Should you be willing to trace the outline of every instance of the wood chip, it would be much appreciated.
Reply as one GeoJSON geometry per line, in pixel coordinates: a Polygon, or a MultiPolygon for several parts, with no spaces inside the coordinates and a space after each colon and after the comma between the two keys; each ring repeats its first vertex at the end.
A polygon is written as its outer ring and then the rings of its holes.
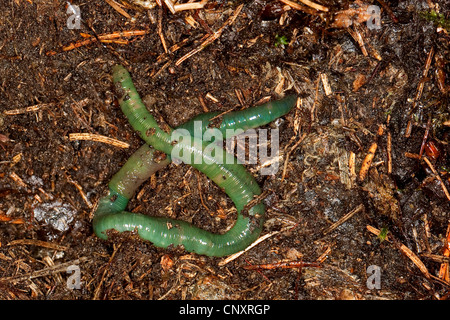
{"type": "MultiPolygon", "coordinates": [[[[374,141],[368,151],[368,153],[365,158],[361,166],[360,172],[359,173],[359,177],[362,182],[366,177],[371,165],[377,149],[378,145],[377,141],[374,141]]],[[[376,140],[383,134],[384,130],[382,125],[379,125],[377,133],[376,140]]]]}
{"type": "Polygon", "coordinates": [[[321,73],[320,76],[326,96],[330,96],[332,94],[332,90],[328,80],[328,78],[327,74],[323,73],[321,73]]]}
{"type": "Polygon", "coordinates": [[[355,79],[353,83],[353,92],[357,92],[366,82],[366,76],[363,74],[358,74],[355,79]]]}

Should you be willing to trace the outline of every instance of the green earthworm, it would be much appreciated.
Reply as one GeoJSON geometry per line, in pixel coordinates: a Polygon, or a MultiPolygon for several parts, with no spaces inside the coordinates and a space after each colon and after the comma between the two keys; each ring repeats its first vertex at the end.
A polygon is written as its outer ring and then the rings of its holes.
{"type": "MultiPolygon", "coordinates": [[[[193,136],[186,140],[176,141],[170,135],[172,129],[162,130],[142,102],[126,69],[120,65],[113,68],[113,77],[119,97],[120,106],[132,126],[146,143],[135,152],[109,183],[109,194],[100,199],[93,221],[94,232],[102,239],[107,239],[107,230],[113,229],[119,232],[135,230],[142,239],[150,241],[156,246],[166,248],[171,245],[183,245],[185,250],[209,256],[222,256],[231,254],[244,249],[254,241],[260,234],[264,220],[264,206],[261,202],[247,210],[243,210],[261,191],[253,176],[240,164],[235,161],[231,163],[221,163],[226,158],[226,151],[222,150],[213,155],[204,153],[206,146],[205,142],[193,136]],[[238,216],[235,225],[225,234],[215,234],[196,227],[186,222],[169,218],[155,217],[124,211],[129,200],[141,183],[158,170],[169,164],[171,160],[169,156],[158,163],[155,159],[154,148],[171,156],[173,148],[179,145],[191,158],[189,164],[205,174],[227,193],[236,205],[238,216]],[[193,160],[199,157],[203,160],[198,163],[193,160]]],[[[264,108],[260,106],[229,114],[213,126],[220,129],[251,128],[265,124],[286,113],[295,105],[296,97],[290,96],[282,100],[266,104],[264,108]]],[[[211,124],[208,120],[217,114],[210,113],[195,118],[180,127],[188,130],[189,134],[193,134],[194,127],[192,123],[201,119],[205,124],[201,130],[206,130],[211,124]]]]}
{"type": "MultiPolygon", "coordinates": [[[[195,129],[199,130],[197,124],[201,124],[201,132],[202,136],[208,129],[217,129],[225,139],[244,131],[262,126],[269,123],[282,116],[288,113],[296,103],[297,97],[294,95],[290,95],[278,101],[273,101],[257,106],[238,111],[229,112],[220,116],[220,112],[210,112],[201,114],[193,118],[189,121],[176,128],[179,129],[187,129],[191,134],[195,133],[195,129]]],[[[207,135],[203,135],[204,139],[206,139],[207,135]]]]}

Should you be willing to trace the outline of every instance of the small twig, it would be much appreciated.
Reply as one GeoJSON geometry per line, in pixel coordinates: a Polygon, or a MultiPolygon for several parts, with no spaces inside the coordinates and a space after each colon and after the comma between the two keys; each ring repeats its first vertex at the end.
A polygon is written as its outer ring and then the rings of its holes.
{"type": "Polygon", "coordinates": [[[256,205],[262,202],[271,192],[270,190],[264,190],[261,194],[257,196],[253,199],[247,203],[241,211],[241,214],[245,216],[247,215],[249,210],[256,205]]]}
{"type": "Polygon", "coordinates": [[[250,265],[244,266],[241,268],[248,270],[256,270],[263,269],[268,270],[280,268],[283,269],[297,268],[310,267],[320,268],[322,267],[320,263],[316,262],[291,261],[287,262],[281,262],[266,264],[250,265]]]}
{"type": "Polygon", "coordinates": [[[317,263],[322,264],[328,257],[332,250],[331,246],[328,246],[327,248],[316,260],[317,263]]]}
{"type": "Polygon", "coordinates": [[[82,112],[84,107],[89,104],[89,98],[86,98],[80,101],[75,101],[72,97],[73,104],[69,104],[72,109],[75,115],[85,128],[92,132],[94,131],[91,127],[88,122],[83,115],[82,115],[78,112],[82,112]],[[78,111],[77,111],[78,108],[79,111],[78,111]]]}
{"type": "Polygon", "coordinates": [[[368,53],[365,45],[364,40],[362,36],[360,31],[357,29],[359,29],[357,25],[354,25],[354,30],[350,29],[352,28],[347,28],[348,33],[352,36],[354,40],[358,43],[363,54],[363,55],[367,57],[368,55],[368,53]]]}
{"type": "MultiPolygon", "coordinates": [[[[8,222],[12,224],[21,224],[25,223],[24,219],[20,218],[14,218],[2,213],[0,210],[0,222],[8,222]]],[[[0,244],[1,246],[1,242],[0,240],[0,244]]]]}
{"type": "Polygon", "coordinates": [[[201,25],[200,26],[209,34],[213,34],[213,32],[211,28],[210,28],[208,24],[204,19],[199,16],[199,10],[195,10],[193,14],[191,17],[193,21],[191,22],[195,24],[195,26],[201,25]]]}
{"type": "Polygon", "coordinates": [[[387,158],[388,174],[391,174],[392,172],[392,137],[390,131],[388,131],[387,134],[387,158]]]}
{"type": "Polygon", "coordinates": [[[166,69],[170,66],[171,62],[172,61],[167,61],[157,72],[151,75],[152,78],[156,78],[157,77],[166,69]]]}
{"type": "MultiPolygon", "coordinates": [[[[427,268],[426,267],[417,255],[413,253],[411,249],[408,248],[408,247],[394,239],[394,243],[396,247],[412,261],[420,270],[427,278],[431,278],[431,276],[427,268]]],[[[379,236],[381,231],[374,227],[367,225],[367,229],[371,232],[378,236],[379,236]]],[[[384,240],[388,240],[387,238],[384,240]]]]}
{"type": "MultiPolygon", "coordinates": [[[[105,34],[96,36],[89,36],[87,39],[72,43],[66,46],[61,49],[62,52],[68,51],[84,46],[91,44],[95,42],[99,41],[103,43],[119,42],[123,44],[125,42],[115,39],[137,36],[143,36],[149,31],[145,30],[131,30],[129,31],[124,31],[114,32],[109,34],[105,34]]],[[[58,52],[51,50],[46,53],[47,56],[51,56],[57,54],[58,52]]]]}
{"type": "Polygon", "coordinates": [[[164,50],[166,54],[169,53],[168,50],[164,35],[162,30],[162,26],[163,10],[161,6],[159,9],[158,25],[158,29],[157,31],[164,49],[164,50]]]}
{"type": "Polygon", "coordinates": [[[442,263],[440,264],[445,264],[450,262],[450,258],[446,256],[442,255],[432,254],[427,252],[423,252],[422,254],[421,252],[421,257],[424,257],[429,259],[435,262],[442,263]]]}
{"type": "MultiPolygon", "coordinates": [[[[308,0],[299,0],[299,1],[308,6],[319,11],[329,12],[328,11],[330,10],[326,7],[308,0]]],[[[302,6],[295,2],[288,0],[279,0],[279,1],[284,3],[297,10],[304,10],[304,8],[302,6]]]]}
{"type": "Polygon", "coordinates": [[[223,266],[234,260],[240,256],[244,253],[251,249],[255,246],[262,242],[271,237],[287,230],[291,229],[293,227],[289,227],[278,231],[274,231],[264,235],[260,237],[249,246],[245,249],[229,256],[218,263],[219,266],[223,266]]]}
{"type": "Polygon", "coordinates": [[[298,0],[301,2],[306,5],[319,11],[329,12],[328,11],[330,10],[326,7],[321,5],[308,0],[298,0]]]}
{"type": "Polygon", "coordinates": [[[407,152],[405,152],[404,155],[405,157],[413,159],[417,159],[420,160],[420,156],[418,154],[407,152]]]}
{"type": "Polygon", "coordinates": [[[16,283],[21,281],[30,280],[36,278],[50,275],[62,272],[66,272],[68,267],[72,265],[77,265],[88,260],[88,257],[81,257],[81,258],[60,264],[49,267],[29,273],[25,275],[15,276],[10,277],[0,278],[0,282],[9,282],[16,283]]]}
{"type": "Polygon", "coordinates": [[[175,65],[177,66],[192,56],[201,51],[205,48],[212,43],[222,35],[224,29],[228,26],[232,24],[240,13],[243,7],[243,4],[239,5],[233,14],[233,15],[229,17],[222,27],[211,35],[198,47],[195,49],[191,51],[176,61],[175,65]]]}
{"type": "Polygon", "coordinates": [[[32,245],[62,251],[64,251],[68,249],[68,247],[51,242],[44,241],[35,239],[18,239],[12,241],[8,243],[8,246],[19,245],[32,245]]]}
{"type": "Polygon", "coordinates": [[[398,23],[399,21],[397,17],[395,15],[392,10],[389,6],[390,5],[386,4],[383,0],[377,0],[386,11],[390,17],[391,19],[394,23],[398,23]]]}
{"type": "MultiPolygon", "coordinates": [[[[190,40],[190,38],[186,38],[181,41],[180,42],[173,45],[168,49],[169,53],[163,53],[158,56],[156,60],[157,65],[158,64],[163,62],[164,61],[168,60],[170,52],[172,54],[187,44],[190,40]]],[[[171,62],[170,60],[169,62],[171,62]]]]}
{"type": "Polygon", "coordinates": [[[176,12],[176,11],[173,4],[171,0],[164,0],[164,2],[168,8],[171,12],[173,14],[177,13],[176,12]]]}
{"type": "Polygon", "coordinates": [[[202,9],[208,1],[206,0],[202,0],[204,1],[197,2],[185,3],[179,4],[175,4],[174,7],[175,11],[178,12],[186,10],[191,10],[202,9]]]}
{"type": "Polygon", "coordinates": [[[369,85],[374,78],[378,73],[380,71],[382,64],[386,63],[383,61],[379,61],[372,72],[370,76],[367,80],[365,84],[366,86],[369,85]]]}
{"type": "Polygon", "coordinates": [[[303,133],[302,137],[297,141],[295,145],[291,148],[287,154],[286,153],[285,159],[282,176],[281,180],[282,182],[285,178],[287,169],[288,162],[291,154],[300,144],[303,141],[307,134],[305,133],[303,133]]]}
{"type": "Polygon", "coordinates": [[[398,247],[400,251],[406,255],[420,270],[424,275],[425,277],[430,278],[430,274],[427,268],[426,267],[417,255],[412,252],[413,251],[403,244],[399,243],[398,247]]]}
{"type": "Polygon", "coordinates": [[[429,133],[431,125],[431,116],[429,116],[428,119],[424,135],[422,140],[421,149],[420,147],[419,157],[421,158],[423,154],[427,140],[428,140],[429,133]]]}
{"type": "Polygon", "coordinates": [[[71,176],[66,174],[66,177],[69,183],[73,184],[76,187],[80,194],[83,200],[90,209],[94,206],[92,204],[89,200],[86,194],[80,184],[72,179],[71,176]]]}
{"type": "MultiPolygon", "coordinates": [[[[263,273],[262,274],[261,270],[257,269],[254,270],[257,272],[263,277],[270,283],[271,283],[270,279],[263,273]]],[[[244,258],[244,260],[248,263],[249,267],[251,264],[248,260],[244,258]]]]}
{"type": "Polygon", "coordinates": [[[106,265],[101,277],[100,282],[95,289],[94,292],[93,300],[98,300],[100,296],[101,287],[102,287],[104,281],[110,266],[116,254],[122,245],[120,242],[116,247],[114,244],[114,249],[112,254],[111,255],[109,260],[106,265]]]}
{"type": "Polygon", "coordinates": [[[431,64],[434,53],[434,48],[432,47],[429,52],[427,58],[427,59],[424,70],[422,75],[423,75],[422,79],[419,83],[417,90],[417,91],[413,104],[409,113],[409,119],[405,132],[405,137],[409,138],[411,134],[412,130],[412,125],[413,127],[412,120],[413,114],[416,108],[417,104],[421,97],[431,64]]]}
{"type": "Polygon", "coordinates": [[[234,89],[235,93],[235,94],[238,100],[242,107],[246,107],[244,106],[246,105],[245,100],[241,89],[238,88],[234,89]]]}
{"type": "Polygon", "coordinates": [[[445,185],[439,174],[436,170],[432,164],[426,156],[424,156],[423,159],[424,160],[435,175],[437,179],[438,179],[440,183],[444,193],[449,201],[450,201],[450,194],[445,185]]]}
{"type": "Polygon", "coordinates": [[[447,258],[447,261],[443,261],[441,264],[438,276],[440,276],[438,277],[444,281],[449,282],[450,282],[449,267],[449,262],[448,260],[450,256],[450,224],[449,222],[447,229],[446,236],[444,240],[444,243],[443,256],[447,258]]]}
{"type": "Polygon", "coordinates": [[[197,187],[199,192],[199,196],[202,206],[209,212],[211,212],[210,208],[206,205],[203,199],[202,191],[201,186],[201,177],[199,173],[199,171],[195,171],[197,176],[197,187]]]}
{"type": "Polygon", "coordinates": [[[9,110],[3,111],[3,114],[6,115],[16,115],[23,114],[40,110],[44,108],[51,107],[57,105],[54,103],[41,103],[43,104],[39,104],[23,108],[9,110]]]}
{"type": "Polygon", "coordinates": [[[207,105],[204,99],[200,93],[198,96],[198,99],[202,107],[203,112],[209,112],[208,106],[207,105]]]}
{"type": "Polygon", "coordinates": [[[129,148],[130,146],[128,143],[120,141],[116,139],[97,134],[87,133],[70,133],[69,135],[69,139],[70,141],[79,140],[85,140],[99,142],[111,145],[116,147],[123,148],[129,148]]]}
{"type": "Polygon", "coordinates": [[[324,229],[322,233],[325,235],[335,229],[346,221],[350,219],[353,215],[363,210],[365,205],[361,204],[360,205],[345,215],[336,222],[334,223],[330,226],[324,229]]]}
{"type": "Polygon", "coordinates": [[[23,179],[14,172],[11,172],[9,176],[9,177],[21,187],[27,190],[28,190],[28,186],[23,180],[23,179]]]}
{"type": "Polygon", "coordinates": [[[124,10],[120,4],[113,0],[105,0],[110,6],[120,14],[127,18],[127,19],[131,19],[131,16],[124,10]]]}

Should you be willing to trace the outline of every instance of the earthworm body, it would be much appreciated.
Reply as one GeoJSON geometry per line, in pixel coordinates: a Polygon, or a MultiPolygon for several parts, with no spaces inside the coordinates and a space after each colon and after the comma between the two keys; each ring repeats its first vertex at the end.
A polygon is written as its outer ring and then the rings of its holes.
{"type": "Polygon", "coordinates": [[[195,129],[200,130],[198,125],[201,120],[201,132],[205,133],[212,125],[222,133],[224,138],[228,138],[231,132],[262,126],[286,114],[295,106],[297,96],[288,96],[281,100],[223,115],[210,122],[210,119],[219,116],[218,112],[203,113],[180,126],[176,130],[184,129],[186,133],[185,139],[173,139],[172,129],[162,130],[154,118],[142,102],[127,70],[121,64],[113,67],[113,77],[122,110],[131,125],[146,143],[135,152],[109,182],[109,194],[100,199],[93,221],[94,232],[100,239],[107,239],[107,230],[113,229],[119,232],[136,231],[140,238],[152,242],[155,246],[165,248],[171,245],[175,246],[182,245],[185,250],[208,256],[225,256],[244,249],[258,238],[263,226],[265,207],[263,203],[258,203],[247,210],[242,211],[246,205],[262,192],[254,178],[234,157],[222,149],[213,153],[204,151],[209,146],[204,139],[199,139],[194,133],[195,129]],[[206,175],[227,193],[235,204],[238,214],[236,224],[224,234],[215,234],[194,226],[188,222],[162,217],[155,217],[125,211],[128,202],[138,187],[155,172],[170,164],[174,148],[180,150],[184,161],[206,175]],[[159,162],[155,161],[155,149],[168,155],[165,159],[159,162]],[[234,161],[223,161],[231,156],[234,161]]]}

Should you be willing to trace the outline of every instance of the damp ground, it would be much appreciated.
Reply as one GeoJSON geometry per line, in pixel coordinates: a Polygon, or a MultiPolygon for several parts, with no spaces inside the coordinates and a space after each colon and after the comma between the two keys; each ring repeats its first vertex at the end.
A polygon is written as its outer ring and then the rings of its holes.
{"type": "MultiPolygon", "coordinates": [[[[277,1],[260,0],[244,2],[209,1],[205,8],[172,13],[164,6],[148,10],[118,1],[73,1],[69,10],[66,1],[15,0],[1,3],[0,36],[0,293],[1,299],[288,299],[448,299],[448,237],[450,216],[449,183],[449,68],[449,3],[419,0],[375,2],[320,1],[321,8],[290,8],[277,1]],[[263,241],[233,260],[195,255],[178,248],[160,249],[130,233],[116,235],[109,241],[99,240],[92,232],[92,218],[98,201],[105,193],[110,179],[142,143],[120,110],[111,77],[111,68],[120,62],[129,70],[139,93],[154,116],[174,127],[205,111],[239,110],[293,93],[299,96],[296,109],[264,128],[279,129],[279,157],[273,161],[279,168],[273,175],[261,175],[262,162],[246,166],[267,194],[263,241]],[[69,265],[79,269],[80,289],[68,289],[69,265]],[[72,138],[78,133],[107,137],[128,145],[72,138]],[[380,20],[365,17],[368,4],[380,9],[380,20]],[[82,19],[79,25],[70,8],[78,8],[82,19]],[[265,264],[268,269],[249,270],[245,267],[265,264]]],[[[187,165],[172,163],[142,185],[127,207],[130,211],[185,220],[214,233],[224,232],[232,226],[237,214],[232,202],[209,178],[187,165]]]]}

